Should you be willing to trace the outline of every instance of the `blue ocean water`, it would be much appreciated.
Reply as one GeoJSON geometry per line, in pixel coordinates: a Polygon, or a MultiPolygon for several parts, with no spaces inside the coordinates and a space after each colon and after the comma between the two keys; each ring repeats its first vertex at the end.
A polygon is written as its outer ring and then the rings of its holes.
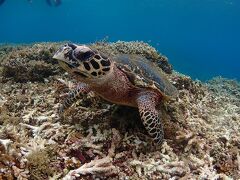
{"type": "Polygon", "coordinates": [[[0,7],[0,43],[24,43],[48,41],[69,41],[83,43],[93,42],[108,37],[109,41],[113,41],[122,40],[127,41],[136,40],[148,42],[169,58],[170,62],[174,67],[178,71],[188,75],[195,79],[206,80],[214,76],[222,76],[240,80],[240,0],[143,0],[61,0],[62,4],[57,7],[49,6],[45,0],[6,0],[0,7]]]}

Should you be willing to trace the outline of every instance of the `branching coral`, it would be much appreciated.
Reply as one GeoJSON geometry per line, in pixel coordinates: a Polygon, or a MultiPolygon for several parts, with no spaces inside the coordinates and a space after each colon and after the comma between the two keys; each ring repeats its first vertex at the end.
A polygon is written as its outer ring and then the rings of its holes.
{"type": "Polygon", "coordinates": [[[12,141],[9,139],[0,139],[0,144],[3,145],[3,146],[6,152],[7,150],[8,152],[8,149],[9,145],[14,141],[12,141]]]}
{"type": "Polygon", "coordinates": [[[128,53],[139,54],[155,62],[169,74],[170,81],[179,89],[179,95],[176,100],[167,102],[159,107],[165,130],[165,141],[161,147],[150,147],[143,128],[136,123],[138,117],[133,115],[135,111],[131,108],[119,107],[102,101],[93,94],[88,95],[79,100],[66,114],[65,119],[59,116],[57,109],[65,94],[77,84],[69,78],[67,74],[62,72],[51,58],[52,54],[59,44],[51,43],[45,43],[29,46],[9,48],[0,48],[1,59],[0,72],[3,75],[0,80],[0,178],[44,179],[73,179],[86,178],[147,179],[240,179],[240,161],[239,149],[240,145],[240,86],[238,82],[218,77],[206,83],[194,81],[189,77],[175,72],[171,73],[171,67],[168,63],[167,59],[146,43],[138,42],[119,42],[113,43],[96,43],[91,46],[112,55],[119,53],[128,53]]]}
{"type": "Polygon", "coordinates": [[[71,170],[63,179],[67,180],[74,179],[74,177],[78,177],[81,175],[91,174],[98,175],[102,175],[100,174],[107,176],[105,175],[115,174],[118,172],[117,168],[111,163],[113,163],[113,159],[112,159],[115,155],[115,149],[120,140],[119,133],[116,131],[118,130],[113,129],[112,132],[113,132],[113,136],[112,140],[111,147],[108,151],[108,155],[107,156],[100,159],[95,159],[88,163],[84,164],[79,168],[74,170],[71,170]]]}
{"type": "Polygon", "coordinates": [[[87,163],[83,165],[79,168],[75,170],[70,171],[63,179],[66,180],[74,179],[74,177],[79,177],[80,175],[93,174],[113,174],[117,173],[116,167],[112,165],[112,159],[108,156],[101,159],[94,160],[89,163],[87,163]]]}
{"type": "Polygon", "coordinates": [[[157,171],[171,175],[173,178],[185,175],[189,170],[187,166],[182,161],[172,162],[162,164],[162,162],[158,161],[159,162],[154,162],[156,161],[152,159],[147,162],[142,162],[137,160],[133,160],[130,164],[133,166],[135,166],[139,176],[140,178],[142,175],[142,170],[144,173],[144,175],[149,175],[153,172],[157,171]]]}

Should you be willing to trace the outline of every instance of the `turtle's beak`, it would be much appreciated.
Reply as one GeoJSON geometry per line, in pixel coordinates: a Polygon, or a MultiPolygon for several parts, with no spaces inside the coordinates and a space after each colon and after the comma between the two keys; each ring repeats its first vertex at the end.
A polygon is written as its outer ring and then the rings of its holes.
{"type": "Polygon", "coordinates": [[[56,53],[54,54],[53,59],[59,60],[58,61],[60,66],[67,71],[69,71],[74,68],[76,67],[76,63],[73,63],[76,61],[73,61],[72,55],[73,49],[74,51],[75,45],[73,44],[65,44],[64,46],[60,47],[56,53]]]}
{"type": "Polygon", "coordinates": [[[54,54],[53,59],[59,60],[61,61],[65,61],[66,63],[67,59],[69,59],[69,55],[72,53],[73,49],[72,47],[67,44],[63,45],[65,46],[60,47],[56,53],[54,54]]]}
{"type": "Polygon", "coordinates": [[[53,59],[58,60],[63,60],[63,55],[58,51],[54,54],[53,59]]]}

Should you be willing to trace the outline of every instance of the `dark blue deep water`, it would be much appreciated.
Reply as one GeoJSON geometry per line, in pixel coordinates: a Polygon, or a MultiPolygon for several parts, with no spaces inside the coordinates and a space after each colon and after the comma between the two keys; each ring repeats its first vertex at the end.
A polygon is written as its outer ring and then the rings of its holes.
{"type": "Polygon", "coordinates": [[[50,7],[45,0],[32,0],[32,4],[27,0],[6,0],[0,7],[0,43],[24,43],[48,41],[68,41],[84,43],[93,42],[108,37],[110,41],[124,40],[125,41],[138,40],[148,42],[162,53],[166,55],[176,70],[189,75],[195,79],[205,80],[218,75],[230,78],[240,79],[240,0],[62,0],[62,4],[57,7],[50,7]]]}

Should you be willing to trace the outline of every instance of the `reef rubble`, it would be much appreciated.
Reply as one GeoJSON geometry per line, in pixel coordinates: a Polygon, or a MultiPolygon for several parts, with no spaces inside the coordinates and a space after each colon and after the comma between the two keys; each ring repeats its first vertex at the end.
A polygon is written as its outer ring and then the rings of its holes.
{"type": "Polygon", "coordinates": [[[98,179],[188,179],[240,179],[240,83],[234,80],[229,80],[218,76],[207,82],[196,81],[185,75],[179,73],[174,70],[166,57],[161,54],[148,44],[141,42],[127,42],[119,41],[114,43],[98,42],[89,45],[111,56],[120,53],[139,54],[154,62],[167,73],[169,78],[179,91],[179,97],[164,103],[158,108],[163,120],[165,133],[165,142],[159,147],[151,146],[136,109],[116,105],[104,101],[92,93],[84,96],[66,112],[64,117],[59,117],[58,108],[63,99],[63,95],[75,86],[76,82],[64,72],[52,58],[53,54],[62,43],[40,43],[28,45],[0,45],[0,179],[98,179]]]}

